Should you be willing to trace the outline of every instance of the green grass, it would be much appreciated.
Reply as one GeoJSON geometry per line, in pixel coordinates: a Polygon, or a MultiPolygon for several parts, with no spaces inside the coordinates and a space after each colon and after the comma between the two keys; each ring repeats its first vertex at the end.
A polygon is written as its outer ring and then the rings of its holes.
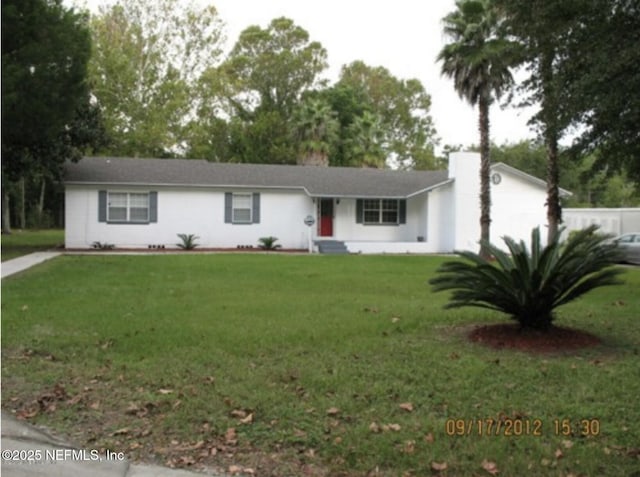
{"type": "Polygon", "coordinates": [[[483,460],[495,462],[501,476],[536,475],[630,475],[639,469],[640,361],[640,300],[640,270],[628,270],[623,286],[604,288],[559,311],[558,324],[587,330],[602,338],[603,346],[565,354],[535,356],[516,351],[494,350],[466,342],[466,333],[476,324],[504,321],[499,315],[471,309],[442,311],[447,295],[430,293],[427,282],[443,259],[411,256],[309,256],[234,254],[100,257],[60,257],[2,282],[2,406],[62,431],[88,447],[127,451],[130,457],[184,465],[184,454],[198,463],[227,465],[231,461],[257,469],[260,475],[368,475],[432,475],[431,462],[448,463],[441,475],[491,475],[481,468],[483,460]],[[481,420],[503,416],[541,421],[541,435],[512,437],[479,435],[451,436],[445,431],[448,419],[481,420]],[[580,419],[599,419],[598,436],[581,436],[580,419]],[[555,420],[570,419],[571,435],[555,434],[555,420]],[[235,428],[239,443],[224,442],[228,428],[235,428]],[[217,456],[203,457],[202,448],[218,447],[217,456]],[[251,423],[240,423],[239,410],[254,416],[251,423]],[[372,432],[372,423],[400,428],[372,432]],[[402,410],[401,403],[412,403],[413,411],[402,410]]]}
{"type": "Polygon", "coordinates": [[[60,229],[48,229],[44,230],[13,230],[10,235],[1,234],[1,261],[9,260],[27,254],[59,247],[64,245],[64,230],[60,229]]]}

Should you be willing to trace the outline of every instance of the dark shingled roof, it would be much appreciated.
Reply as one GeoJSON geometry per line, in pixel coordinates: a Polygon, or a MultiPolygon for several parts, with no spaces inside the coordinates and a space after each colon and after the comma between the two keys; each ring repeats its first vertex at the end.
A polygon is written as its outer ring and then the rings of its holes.
{"type": "Polygon", "coordinates": [[[66,163],[65,184],[128,185],[215,187],[229,187],[303,189],[311,196],[322,197],[375,197],[406,198],[426,190],[432,189],[449,181],[447,171],[399,171],[359,168],[281,165],[214,163],[202,160],[184,159],[147,159],[94,157],[83,159],[77,163],[66,163]]]}

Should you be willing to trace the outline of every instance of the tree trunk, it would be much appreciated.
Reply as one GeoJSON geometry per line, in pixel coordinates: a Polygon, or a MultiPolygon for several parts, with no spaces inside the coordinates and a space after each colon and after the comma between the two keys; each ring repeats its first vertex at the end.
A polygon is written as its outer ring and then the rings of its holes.
{"type": "Polygon", "coordinates": [[[4,186],[2,196],[2,233],[7,234],[11,234],[10,206],[10,196],[8,188],[4,186]]]}
{"type": "Polygon", "coordinates": [[[45,195],[46,181],[45,177],[42,177],[41,189],[40,190],[40,195],[37,207],[37,211],[38,227],[43,227],[43,219],[44,205],[45,195]]]}
{"type": "Polygon", "coordinates": [[[490,257],[490,253],[484,243],[490,241],[490,226],[491,220],[490,215],[491,203],[490,180],[490,146],[489,131],[490,127],[489,120],[489,109],[490,103],[488,98],[481,94],[479,102],[479,122],[481,163],[480,168],[480,216],[481,238],[480,256],[486,259],[490,257]]]}
{"type": "Polygon", "coordinates": [[[25,202],[26,202],[25,191],[25,180],[23,176],[19,181],[19,195],[20,199],[19,212],[19,226],[22,230],[26,229],[26,210],[25,212],[26,207],[25,202]]]}
{"type": "Polygon", "coordinates": [[[558,101],[553,68],[554,49],[550,47],[548,51],[544,52],[540,59],[540,63],[543,95],[542,100],[542,112],[545,144],[547,151],[547,208],[548,230],[547,243],[551,243],[556,238],[561,220],[561,210],[559,192],[558,138],[560,133],[558,101]]]}
{"type": "Polygon", "coordinates": [[[551,243],[555,238],[558,232],[561,221],[561,210],[559,192],[558,140],[557,135],[550,131],[547,135],[546,142],[548,158],[547,171],[547,208],[548,232],[547,243],[551,243]]]}

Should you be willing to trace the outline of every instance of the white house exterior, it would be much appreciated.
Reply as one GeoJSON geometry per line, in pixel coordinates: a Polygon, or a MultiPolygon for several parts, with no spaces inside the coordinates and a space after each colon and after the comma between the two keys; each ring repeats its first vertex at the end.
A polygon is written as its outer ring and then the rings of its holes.
{"type": "MultiPolygon", "coordinates": [[[[178,234],[196,234],[201,248],[219,248],[256,247],[261,237],[275,236],[283,248],[307,250],[310,230],[303,220],[310,215],[316,220],[311,232],[313,242],[330,239],[343,242],[351,253],[444,253],[459,249],[476,249],[479,236],[479,155],[475,153],[455,153],[450,156],[448,171],[399,171],[309,166],[262,165],[211,163],[199,160],[87,158],[66,167],[65,192],[65,246],[71,249],[91,248],[95,242],[113,244],[117,248],[177,248],[178,234]]],[[[532,227],[546,223],[545,188],[542,181],[503,164],[492,165],[492,238],[508,235],[518,238],[528,238],[532,227]]]]}

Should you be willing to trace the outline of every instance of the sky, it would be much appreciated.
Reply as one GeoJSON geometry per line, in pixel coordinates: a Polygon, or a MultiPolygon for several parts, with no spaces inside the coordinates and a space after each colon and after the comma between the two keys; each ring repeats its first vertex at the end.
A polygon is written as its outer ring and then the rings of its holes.
{"type": "MultiPolygon", "coordinates": [[[[336,81],[342,66],[360,59],[370,66],[383,66],[399,79],[419,79],[432,99],[431,115],[442,145],[460,145],[467,146],[479,143],[477,111],[458,97],[451,80],[440,75],[441,65],[435,61],[438,53],[447,41],[442,32],[441,18],[455,9],[455,0],[202,0],[194,0],[196,4],[215,6],[226,27],[227,51],[232,48],[241,31],[253,24],[266,28],[272,19],[283,16],[288,17],[310,34],[310,40],[320,42],[327,51],[329,67],[324,76],[332,82],[336,81]]],[[[513,143],[536,136],[526,124],[533,111],[509,107],[503,109],[497,104],[491,107],[491,140],[498,144],[513,143]]],[[[91,10],[108,0],[75,0],[80,4],[87,3],[91,10]]],[[[74,0],[67,0],[71,5],[74,0]]]]}

